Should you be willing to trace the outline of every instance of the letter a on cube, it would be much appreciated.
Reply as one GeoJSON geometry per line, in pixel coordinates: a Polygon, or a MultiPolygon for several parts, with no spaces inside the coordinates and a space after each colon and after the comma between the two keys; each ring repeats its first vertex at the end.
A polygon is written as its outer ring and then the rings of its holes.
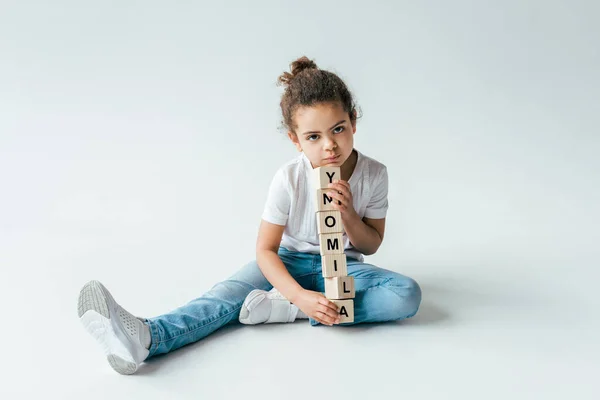
{"type": "Polygon", "coordinates": [[[340,323],[347,323],[354,322],[354,300],[350,299],[341,300],[335,299],[330,300],[338,306],[338,311],[340,319],[340,323]]]}

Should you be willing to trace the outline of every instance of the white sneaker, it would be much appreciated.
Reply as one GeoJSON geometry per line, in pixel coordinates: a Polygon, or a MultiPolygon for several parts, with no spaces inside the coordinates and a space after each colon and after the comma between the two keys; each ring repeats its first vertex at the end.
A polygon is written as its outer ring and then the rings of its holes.
{"type": "Polygon", "coordinates": [[[262,290],[256,289],[250,292],[246,298],[243,304],[240,312],[239,321],[244,324],[250,325],[264,323],[279,323],[294,322],[297,318],[301,318],[306,315],[301,311],[281,294],[277,289],[274,288],[269,292],[262,290]]]}
{"type": "Polygon", "coordinates": [[[119,306],[108,291],[100,282],[92,280],[81,288],[78,300],[78,314],[84,327],[98,342],[102,347],[109,363],[114,370],[121,374],[133,374],[138,368],[141,363],[149,355],[150,336],[149,327],[140,320],[119,306]]]}

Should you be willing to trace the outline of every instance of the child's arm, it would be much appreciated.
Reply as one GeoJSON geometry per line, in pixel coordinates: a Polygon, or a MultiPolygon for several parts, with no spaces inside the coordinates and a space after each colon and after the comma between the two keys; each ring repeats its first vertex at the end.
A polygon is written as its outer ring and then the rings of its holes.
{"type": "Polygon", "coordinates": [[[261,219],[256,246],[256,257],[258,265],[266,279],[281,293],[288,299],[293,299],[303,289],[291,275],[279,257],[278,252],[285,226],[274,224],[261,219]]]}
{"type": "Polygon", "coordinates": [[[339,314],[336,304],[332,302],[321,293],[303,289],[291,275],[278,255],[278,251],[283,233],[285,227],[262,220],[260,225],[256,248],[256,252],[257,262],[263,274],[270,283],[284,296],[301,310],[308,316],[323,324],[330,325],[339,323],[339,314]]]}
{"type": "Polygon", "coordinates": [[[361,221],[360,216],[356,215],[349,220],[342,220],[348,237],[353,246],[360,252],[365,255],[372,255],[378,250],[383,240],[385,225],[385,218],[381,219],[370,219],[365,217],[361,221]]]}
{"type": "MultiPolygon", "coordinates": [[[[385,229],[385,217],[381,218],[370,218],[364,217],[362,220],[353,207],[353,198],[350,185],[347,181],[341,180],[336,180],[328,185],[332,190],[326,193],[330,196],[339,201],[333,203],[333,207],[340,212],[344,229],[348,237],[354,248],[365,255],[371,255],[375,253],[382,243],[385,229]]],[[[374,201],[387,203],[387,175],[385,175],[384,188],[374,201]]]]}

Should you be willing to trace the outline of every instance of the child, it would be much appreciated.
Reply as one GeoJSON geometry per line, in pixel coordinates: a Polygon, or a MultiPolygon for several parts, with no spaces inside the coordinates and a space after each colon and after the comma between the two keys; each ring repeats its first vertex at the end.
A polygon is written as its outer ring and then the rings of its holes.
{"type": "Polygon", "coordinates": [[[155,355],[169,352],[205,337],[228,323],[252,324],[293,322],[297,319],[308,319],[311,325],[324,324],[330,326],[339,323],[338,308],[322,294],[324,290],[319,243],[310,177],[312,169],[324,165],[341,167],[341,179],[330,185],[335,208],[340,211],[344,228],[343,246],[347,259],[347,275],[355,277],[354,324],[405,319],[416,315],[421,299],[421,289],[413,279],[364,262],[364,255],[374,254],[383,241],[387,208],[388,179],[386,166],[354,149],[357,116],[352,96],[343,81],[335,74],[318,68],[313,61],[303,57],[291,63],[291,73],[285,72],[277,80],[286,86],[280,105],[288,136],[301,154],[278,169],[270,185],[256,244],[256,260],[250,262],[228,279],[215,285],[204,295],[166,314],[152,318],[137,318],[118,305],[105,287],[97,281],[91,281],[82,288],[79,296],[78,311],[81,322],[103,347],[111,367],[121,374],[133,374],[144,360],[155,355]]]}

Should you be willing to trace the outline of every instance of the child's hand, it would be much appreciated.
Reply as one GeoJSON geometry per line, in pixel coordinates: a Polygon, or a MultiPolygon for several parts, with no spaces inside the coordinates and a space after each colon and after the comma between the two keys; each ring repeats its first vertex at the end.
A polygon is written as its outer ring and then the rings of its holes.
{"type": "Polygon", "coordinates": [[[332,302],[321,293],[304,289],[298,295],[294,300],[294,304],[308,316],[321,323],[322,324],[331,326],[331,325],[339,323],[339,313],[336,304],[332,302]]]}
{"type": "Polygon", "coordinates": [[[334,208],[340,211],[342,219],[347,220],[357,215],[356,211],[353,207],[353,199],[350,186],[348,182],[343,180],[339,180],[335,179],[332,184],[331,182],[328,186],[331,190],[327,192],[327,195],[339,201],[341,204],[335,201],[332,202],[334,208]]]}

